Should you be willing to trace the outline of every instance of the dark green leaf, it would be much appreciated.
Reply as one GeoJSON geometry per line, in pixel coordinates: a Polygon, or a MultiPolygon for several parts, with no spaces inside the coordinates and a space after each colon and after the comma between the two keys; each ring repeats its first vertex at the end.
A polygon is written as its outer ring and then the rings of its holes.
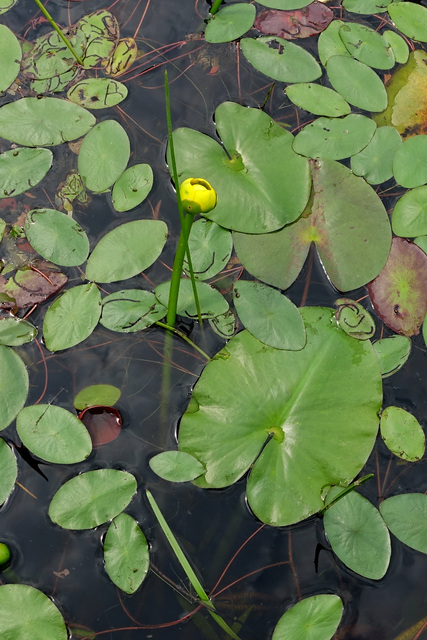
{"type": "Polygon", "coordinates": [[[165,451],[151,458],[149,462],[150,467],[157,475],[166,480],[173,482],[184,482],[193,480],[204,473],[205,469],[203,465],[193,456],[182,451],[165,451]]]}
{"type": "Polygon", "coordinates": [[[0,587],[0,609],[2,613],[0,617],[0,635],[3,640],[67,640],[68,634],[65,623],[60,612],[50,598],[40,591],[30,586],[22,584],[5,584],[0,587]]]}
{"type": "Polygon", "coordinates": [[[250,4],[241,3],[237,3],[229,6],[226,6],[209,19],[205,32],[205,38],[207,42],[216,43],[228,42],[237,39],[245,33],[252,27],[256,13],[255,6],[250,4]]]}
{"type": "Polygon", "coordinates": [[[8,426],[22,408],[27,398],[29,383],[27,370],[21,358],[11,348],[0,345],[0,405],[2,409],[0,413],[0,431],[8,426]]]}
{"type": "Polygon", "coordinates": [[[273,632],[272,640],[329,640],[333,637],[340,622],[343,610],[343,604],[341,600],[338,596],[331,594],[321,594],[305,598],[290,608],[286,612],[280,619],[273,632]]]}
{"type": "Polygon", "coordinates": [[[17,464],[16,459],[12,450],[4,440],[0,438],[0,466],[1,470],[0,479],[0,505],[2,505],[8,498],[14,487],[17,476],[17,464]]]}
{"type": "Polygon", "coordinates": [[[409,493],[401,495],[393,496],[383,501],[380,506],[381,514],[390,530],[400,541],[412,548],[423,553],[427,553],[427,495],[422,493],[409,493]]]}
{"type": "Polygon", "coordinates": [[[94,405],[112,406],[117,402],[121,394],[121,390],[114,386],[106,384],[100,384],[98,385],[91,385],[82,389],[78,393],[74,399],[74,405],[76,409],[81,410],[94,405]]]}
{"type": "Polygon", "coordinates": [[[131,594],[135,593],[146,577],[149,567],[149,549],[147,541],[137,522],[129,515],[123,513],[114,518],[106,534],[104,544],[104,558],[106,571],[113,583],[120,589],[126,593],[131,594]]]}

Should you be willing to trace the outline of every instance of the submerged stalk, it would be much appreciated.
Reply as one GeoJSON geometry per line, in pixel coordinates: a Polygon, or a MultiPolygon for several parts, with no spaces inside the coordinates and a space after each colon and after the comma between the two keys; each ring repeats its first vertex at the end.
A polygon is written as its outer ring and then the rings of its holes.
{"type": "Polygon", "coordinates": [[[167,320],[168,325],[174,326],[176,321],[176,313],[180,282],[185,253],[187,256],[188,266],[198,318],[199,324],[202,325],[202,320],[199,300],[196,287],[191,257],[188,245],[188,239],[194,216],[187,214],[184,218],[184,214],[179,189],[179,182],[173,141],[169,86],[167,69],[165,69],[164,76],[168,137],[171,160],[172,177],[175,184],[177,203],[181,226],[181,232],[176,253],[174,262],[168,303],[167,320]]]}
{"type": "Polygon", "coordinates": [[[34,1],[40,10],[44,15],[47,19],[53,28],[58,34],[79,64],[82,65],[82,60],[77,54],[73,47],[51,16],[47,10],[39,0],[34,0],[34,1]]]}
{"type": "Polygon", "coordinates": [[[166,323],[160,322],[162,321],[157,321],[155,324],[168,330],[173,332],[185,341],[190,345],[204,357],[208,361],[212,360],[209,356],[189,338],[185,334],[174,327],[166,323]]]}
{"type": "Polygon", "coordinates": [[[356,480],[345,488],[322,509],[319,511],[318,515],[321,516],[332,506],[338,501],[351,491],[362,484],[374,477],[374,473],[370,473],[356,480]]]}

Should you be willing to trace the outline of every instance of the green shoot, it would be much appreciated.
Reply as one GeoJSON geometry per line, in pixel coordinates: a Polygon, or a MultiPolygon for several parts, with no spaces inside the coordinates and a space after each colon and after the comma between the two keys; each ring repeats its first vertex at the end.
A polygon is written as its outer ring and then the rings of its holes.
{"type": "Polygon", "coordinates": [[[215,0],[210,11],[210,14],[213,15],[217,12],[223,0],[215,0]]]}
{"type": "Polygon", "coordinates": [[[223,619],[220,615],[215,612],[215,608],[200,582],[171,530],[154,498],[150,491],[146,490],[147,498],[159,523],[161,528],[173,550],[177,558],[199,598],[201,602],[205,604],[210,614],[218,624],[229,636],[235,640],[240,640],[239,638],[223,619]]]}
{"type": "Polygon", "coordinates": [[[63,41],[74,57],[81,66],[82,61],[70,43],[49,13],[39,0],[34,0],[34,1],[40,10],[44,15],[63,41]]]}

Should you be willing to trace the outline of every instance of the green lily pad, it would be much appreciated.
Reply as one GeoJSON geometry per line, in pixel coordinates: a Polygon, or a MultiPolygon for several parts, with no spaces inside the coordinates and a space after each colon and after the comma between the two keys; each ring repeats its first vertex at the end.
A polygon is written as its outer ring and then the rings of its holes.
{"type": "Polygon", "coordinates": [[[364,25],[358,23],[346,22],[340,29],[339,33],[341,38],[350,54],[356,59],[365,64],[376,69],[387,70],[392,68],[395,63],[395,59],[393,50],[386,40],[376,31],[364,25]]]}
{"type": "Polygon", "coordinates": [[[18,346],[32,341],[37,335],[37,329],[30,322],[14,316],[9,317],[4,317],[0,318],[0,344],[8,346],[18,346]]]}
{"type": "Polygon", "coordinates": [[[105,297],[102,302],[102,311],[100,322],[104,327],[113,331],[117,331],[127,333],[138,331],[144,329],[165,317],[167,310],[165,306],[158,302],[154,294],[149,291],[134,289],[129,289],[116,292],[105,297]]]}
{"type": "Polygon", "coordinates": [[[427,312],[427,255],[416,245],[403,238],[395,237],[392,242],[391,250],[385,266],[381,272],[368,286],[369,295],[375,311],[386,325],[397,333],[407,336],[417,335],[427,312]]]}
{"type": "Polygon", "coordinates": [[[204,473],[204,466],[193,456],[182,451],[165,451],[151,458],[149,462],[150,467],[157,475],[166,480],[173,482],[184,482],[193,480],[204,473]]]}
{"type": "Polygon", "coordinates": [[[236,332],[237,328],[237,323],[236,318],[232,310],[230,309],[225,313],[220,315],[209,319],[209,323],[214,332],[222,338],[227,340],[233,336],[236,332]]]}
{"type": "Polygon", "coordinates": [[[397,202],[393,210],[392,217],[392,229],[395,234],[402,237],[415,237],[421,235],[427,235],[427,186],[420,186],[405,193],[397,202]]]}
{"type": "Polygon", "coordinates": [[[153,183],[153,171],[149,164],[137,164],[125,170],[115,183],[112,192],[112,198],[114,207],[118,212],[127,211],[137,206],[146,198],[152,187],[153,183]]]}
{"type": "Polygon", "coordinates": [[[228,486],[240,478],[252,467],[247,486],[248,502],[257,517],[274,526],[283,526],[298,522],[319,511],[323,507],[322,495],[327,485],[338,483],[348,484],[362,468],[374,444],[378,428],[378,412],[382,397],[382,387],[378,361],[369,341],[358,341],[348,336],[332,322],[334,310],[318,307],[301,308],[307,332],[307,344],[299,351],[280,350],[264,345],[246,331],[240,332],[208,363],[195,387],[190,404],[181,421],[178,437],[179,449],[196,457],[206,468],[205,476],[194,481],[198,486],[214,488],[228,486]]]}
{"type": "Polygon", "coordinates": [[[358,153],[371,141],[376,129],[376,125],[371,119],[359,114],[351,114],[341,119],[321,117],[306,125],[296,136],[293,143],[293,149],[299,154],[313,158],[319,157],[337,160],[349,157],[358,153]]]}
{"type": "Polygon", "coordinates": [[[379,197],[364,180],[355,176],[345,167],[336,161],[323,159],[311,162],[314,194],[312,202],[299,220],[272,234],[266,234],[261,238],[247,234],[233,234],[236,253],[247,270],[257,278],[281,289],[289,287],[296,278],[303,266],[312,242],[316,245],[324,267],[329,277],[338,290],[347,291],[360,287],[376,276],[386,263],[391,243],[391,229],[387,214],[379,197]]]}
{"type": "Polygon", "coordinates": [[[106,10],[101,10],[85,15],[76,23],[77,33],[85,42],[85,46],[83,56],[83,67],[87,69],[107,64],[110,57],[113,53],[115,47],[118,41],[120,33],[118,21],[115,16],[106,10]]]}
{"type": "MultiPolygon", "coordinates": [[[[228,311],[229,307],[228,303],[218,290],[204,282],[196,281],[196,287],[198,295],[202,318],[212,318],[224,314],[228,311]]],[[[197,319],[197,311],[194,299],[193,291],[190,279],[181,279],[177,305],[177,314],[188,317],[193,319],[197,319]]],[[[160,303],[166,308],[168,304],[170,287],[170,280],[157,286],[155,290],[155,294],[160,303]]]]}
{"type": "Polygon", "coordinates": [[[131,474],[120,470],[103,468],[82,473],[74,477],[61,486],[53,497],[49,507],[49,516],[53,522],[66,529],[73,529],[78,530],[94,528],[114,518],[126,508],[136,492],[137,484],[135,477],[131,474]]]}
{"type": "Polygon", "coordinates": [[[300,350],[304,347],[306,340],[306,334],[303,320],[296,306],[285,296],[275,289],[260,283],[249,281],[239,280],[234,286],[233,294],[235,308],[242,323],[252,335],[265,344],[280,349],[300,350]]]}
{"type": "Polygon", "coordinates": [[[89,241],[86,234],[77,222],[65,214],[53,209],[33,209],[27,213],[25,224],[25,232],[32,247],[44,258],[55,264],[63,266],[76,266],[85,262],[89,253],[89,241]]]}
{"type": "Polygon", "coordinates": [[[56,299],[46,312],[43,324],[43,332],[46,348],[52,352],[69,348],[85,340],[93,331],[99,320],[101,312],[101,302],[100,293],[94,282],[77,286],[68,290],[56,299]]]}
{"type": "Polygon", "coordinates": [[[387,6],[393,1],[391,0],[343,0],[343,6],[347,11],[359,14],[364,14],[368,15],[385,12],[387,10],[387,6]]]}
{"type": "Polygon", "coordinates": [[[260,0],[257,4],[271,8],[277,9],[290,10],[302,8],[310,4],[310,0],[260,0]]]}
{"type": "MultiPolygon", "coordinates": [[[[190,235],[188,240],[194,275],[197,280],[206,280],[214,276],[225,268],[231,256],[233,245],[231,233],[210,220],[201,218],[192,224],[190,235]]],[[[184,272],[189,275],[187,260],[184,260],[184,272]]]]}
{"type": "Polygon", "coordinates": [[[390,451],[403,460],[412,461],[417,461],[423,457],[425,449],[425,436],[422,428],[418,421],[414,416],[403,409],[395,406],[389,406],[382,413],[380,426],[382,438],[390,451]]]}
{"type": "Polygon", "coordinates": [[[130,278],[145,270],[154,263],[161,253],[167,238],[167,226],[162,220],[137,220],[120,225],[108,233],[98,242],[88,260],[86,270],[87,279],[97,282],[105,283],[123,280],[130,278]]]}
{"type": "Polygon", "coordinates": [[[305,598],[290,608],[280,619],[273,633],[272,640],[331,640],[335,633],[342,617],[343,609],[343,604],[341,600],[338,596],[331,594],[321,594],[305,598]]]}
{"type": "Polygon", "coordinates": [[[390,530],[401,542],[414,549],[423,553],[427,553],[427,495],[422,493],[409,493],[391,497],[383,501],[380,505],[381,514],[390,530]]]}
{"type": "MultiPolygon", "coordinates": [[[[56,91],[64,89],[79,73],[75,58],[58,33],[54,30],[44,34],[35,40],[33,45],[24,55],[21,67],[22,74],[31,81],[31,88],[35,90],[56,91]]],[[[82,55],[84,42],[69,29],[63,29],[62,33],[67,39],[78,55],[82,55]]]]}
{"type": "Polygon", "coordinates": [[[407,360],[411,351],[411,341],[409,337],[396,335],[389,338],[380,339],[373,344],[374,349],[378,357],[381,369],[382,377],[388,377],[400,370],[407,360]]]}
{"type": "Polygon", "coordinates": [[[121,394],[121,390],[114,386],[106,384],[100,384],[98,385],[91,385],[78,392],[74,399],[74,407],[80,411],[88,407],[96,405],[112,406],[117,402],[121,394]]]}
{"type": "Polygon", "coordinates": [[[132,594],[136,592],[146,577],[149,567],[149,547],[144,534],[136,521],[129,515],[123,513],[114,518],[107,532],[104,542],[104,559],[106,571],[113,583],[125,593],[132,594]]]}
{"type": "Polygon", "coordinates": [[[10,348],[0,344],[0,405],[2,408],[0,415],[0,430],[6,428],[15,418],[24,405],[28,394],[29,383],[27,370],[21,358],[10,348]]]}
{"type": "Polygon", "coordinates": [[[338,55],[341,56],[351,57],[340,36],[340,29],[345,23],[340,20],[333,20],[323,32],[319,35],[318,44],[318,53],[321,62],[325,67],[330,57],[338,55]]]}
{"type": "MultiPolygon", "coordinates": [[[[310,178],[307,160],[296,154],[292,149],[293,136],[277,124],[265,113],[258,109],[246,108],[231,102],[220,104],[215,113],[215,120],[218,133],[222,140],[223,146],[208,136],[191,129],[177,129],[173,134],[177,166],[181,168],[180,181],[196,176],[207,180],[218,194],[218,205],[205,216],[223,227],[251,233],[265,233],[280,228],[298,218],[306,205],[310,191],[310,178]]],[[[170,167],[170,153],[168,149],[168,161],[170,167]]]]}
{"type": "Polygon", "coordinates": [[[96,125],[85,137],[81,145],[78,160],[78,172],[81,176],[87,188],[98,193],[106,190],[113,185],[125,170],[130,156],[130,143],[127,134],[121,125],[113,120],[104,120],[96,125]]]}
{"type": "Polygon", "coordinates": [[[1,73],[0,78],[0,91],[6,91],[16,78],[19,72],[22,55],[22,51],[19,41],[11,30],[6,25],[0,25],[0,69],[1,73]]]}
{"type": "Polygon", "coordinates": [[[5,584],[0,586],[0,609],[2,613],[0,621],[0,636],[5,640],[62,640],[67,640],[68,636],[66,625],[60,612],[50,598],[40,591],[30,586],[19,584],[5,584]]]}
{"type": "Polygon", "coordinates": [[[383,111],[387,106],[387,93],[383,84],[379,76],[369,67],[361,62],[350,57],[339,55],[329,57],[326,67],[327,74],[333,88],[349,103],[364,110],[378,112],[383,111]]]}
{"type": "Polygon", "coordinates": [[[251,64],[259,71],[265,75],[276,80],[293,83],[310,82],[320,77],[322,73],[321,68],[310,53],[298,45],[276,36],[262,36],[258,38],[243,38],[240,43],[242,52],[251,64]]]}
{"type": "Polygon", "coordinates": [[[9,10],[16,4],[17,0],[0,0],[0,15],[8,11],[9,10]]]}
{"type": "Polygon", "coordinates": [[[343,97],[334,91],[321,85],[314,83],[303,83],[290,85],[285,88],[285,93],[292,102],[301,108],[311,112],[316,115],[322,115],[332,118],[346,115],[350,113],[350,107],[343,97]]]}
{"type": "Polygon", "coordinates": [[[71,464],[82,461],[88,457],[92,450],[92,443],[89,433],[81,421],[74,415],[61,407],[48,404],[39,404],[25,407],[19,412],[16,421],[17,432],[23,443],[33,454],[46,461],[59,464],[71,464]]]}
{"type": "Polygon", "coordinates": [[[15,143],[31,147],[38,146],[52,146],[76,139],[87,133],[95,123],[95,118],[90,112],[77,105],[62,99],[50,97],[35,98],[27,97],[6,104],[0,108],[0,136],[15,143]]]}
{"type": "MultiPolygon", "coordinates": [[[[391,553],[391,545],[388,530],[379,512],[370,501],[355,491],[350,491],[327,509],[324,515],[324,522],[325,532],[334,552],[346,566],[360,575],[373,580],[380,580],[385,574],[389,564],[391,553]]],[[[328,494],[327,499],[333,498],[342,491],[342,487],[336,487],[328,494]]]]}
{"type": "Polygon", "coordinates": [[[128,91],[126,86],[118,81],[110,78],[87,78],[75,84],[68,90],[67,96],[70,101],[88,109],[102,109],[112,107],[120,103],[127,97],[128,91]]]}
{"type": "Polygon", "coordinates": [[[212,43],[216,43],[229,42],[240,37],[252,27],[256,14],[255,6],[243,3],[237,3],[223,8],[210,18],[205,29],[205,41],[212,43]]]}
{"type": "Polygon", "coordinates": [[[422,42],[427,42],[427,9],[420,5],[410,2],[392,2],[388,7],[388,12],[395,26],[404,34],[410,38],[422,42]]]}
{"type": "Polygon", "coordinates": [[[417,135],[404,141],[400,148],[396,151],[393,162],[393,172],[396,182],[406,188],[412,188],[427,184],[427,135],[417,135]]]}
{"type": "Polygon", "coordinates": [[[413,242],[418,246],[427,254],[427,236],[422,236],[414,238],[413,242]]]}
{"type": "Polygon", "coordinates": [[[0,505],[2,505],[8,498],[14,487],[17,476],[17,464],[16,459],[12,450],[4,440],[0,438],[0,467],[2,471],[0,478],[0,505]]]}
{"type": "Polygon", "coordinates": [[[341,298],[335,301],[337,308],[335,317],[339,327],[348,335],[356,339],[367,340],[374,336],[376,328],[374,320],[367,310],[359,303],[349,298],[341,298]]]}
{"type": "Polygon", "coordinates": [[[405,40],[399,34],[394,31],[389,30],[385,30],[382,34],[385,39],[391,46],[393,51],[396,63],[403,64],[407,62],[409,55],[409,48],[405,40]]]}
{"type": "Polygon", "coordinates": [[[351,158],[351,169],[356,175],[363,176],[369,184],[380,184],[390,179],[393,175],[393,159],[402,142],[399,134],[394,127],[383,126],[377,128],[372,138],[365,148],[351,158]]]}
{"type": "Polygon", "coordinates": [[[51,167],[53,156],[51,151],[47,149],[33,148],[15,148],[0,154],[0,198],[6,198],[13,197],[27,191],[38,184],[45,176],[51,167]]]}

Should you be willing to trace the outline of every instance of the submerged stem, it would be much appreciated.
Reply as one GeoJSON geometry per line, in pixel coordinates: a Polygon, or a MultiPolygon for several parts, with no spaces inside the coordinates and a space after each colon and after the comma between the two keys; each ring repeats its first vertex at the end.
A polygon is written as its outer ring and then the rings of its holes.
{"type": "Polygon", "coordinates": [[[185,334],[169,324],[161,322],[162,321],[157,321],[155,324],[171,331],[177,335],[185,341],[190,345],[204,357],[208,362],[212,359],[185,334]]]}
{"type": "Polygon", "coordinates": [[[339,500],[342,498],[348,493],[353,490],[357,487],[374,477],[374,473],[370,473],[356,480],[345,488],[322,509],[319,511],[318,515],[321,516],[332,506],[339,500]]]}
{"type": "Polygon", "coordinates": [[[73,47],[51,16],[47,10],[39,0],[34,0],[34,1],[54,29],[58,34],[72,54],[76,60],[81,66],[82,60],[77,54],[73,47]]]}

